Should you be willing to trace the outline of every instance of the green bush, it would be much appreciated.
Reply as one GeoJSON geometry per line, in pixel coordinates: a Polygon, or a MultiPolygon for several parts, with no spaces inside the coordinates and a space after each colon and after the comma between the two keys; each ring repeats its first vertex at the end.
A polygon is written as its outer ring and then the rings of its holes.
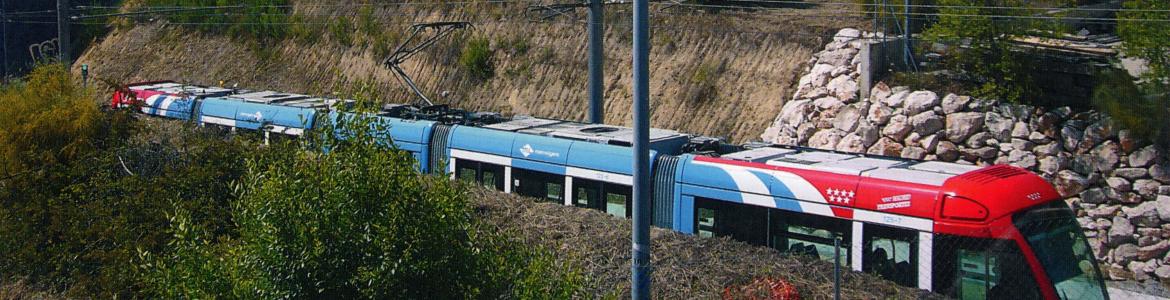
{"type": "Polygon", "coordinates": [[[243,6],[243,8],[227,8],[212,10],[192,10],[166,13],[166,18],[172,22],[193,24],[194,28],[205,32],[218,33],[228,33],[233,35],[253,38],[263,43],[269,43],[281,40],[287,36],[288,25],[291,11],[291,3],[287,0],[143,0],[142,5],[149,7],[188,7],[243,6]]]}
{"type": "Polygon", "coordinates": [[[344,46],[348,47],[353,45],[353,25],[347,18],[339,17],[329,24],[329,30],[334,41],[344,46]]]}
{"type": "Polygon", "coordinates": [[[1150,71],[1142,76],[1161,82],[1170,78],[1170,39],[1165,38],[1170,34],[1170,17],[1164,10],[1170,9],[1170,2],[1159,0],[1126,0],[1123,5],[1127,10],[1118,13],[1118,33],[1123,41],[1123,46],[1127,55],[1144,59],[1149,62],[1150,71]],[[1151,22],[1146,20],[1161,20],[1151,22]]]}
{"type": "Polygon", "coordinates": [[[362,117],[340,123],[340,131],[326,126],[311,142],[330,151],[274,151],[274,155],[247,161],[248,174],[238,188],[240,197],[231,210],[239,235],[231,239],[215,240],[205,227],[192,223],[185,212],[177,212],[172,232],[176,241],[168,252],[142,252],[149,296],[163,298],[200,298],[222,296],[233,298],[318,298],[339,299],[362,298],[568,298],[579,288],[579,276],[559,271],[549,256],[538,249],[527,249],[476,223],[460,185],[442,178],[420,175],[415,169],[412,157],[404,151],[387,151],[374,138],[383,126],[362,117]],[[345,134],[344,140],[335,134],[339,131],[345,134]]]}
{"type": "Polygon", "coordinates": [[[1142,85],[1135,84],[1134,79],[1123,71],[1116,70],[1097,75],[1102,80],[1094,90],[1092,102],[1095,108],[1108,115],[1123,128],[1127,129],[1148,141],[1170,146],[1170,101],[1164,88],[1160,85],[1154,85],[1150,84],[1142,85]]]}
{"type": "Polygon", "coordinates": [[[684,93],[686,99],[693,102],[714,101],[718,96],[718,90],[717,81],[726,69],[725,62],[719,61],[708,61],[701,64],[697,65],[690,77],[687,79],[684,93]]]}
{"type": "Polygon", "coordinates": [[[470,74],[477,79],[483,80],[491,78],[494,74],[493,52],[490,46],[489,40],[485,38],[473,38],[466,43],[461,52],[459,62],[462,67],[470,74]]]}
{"type": "Polygon", "coordinates": [[[1016,9],[1002,9],[997,7],[1026,7],[1039,5],[1060,6],[1072,5],[1069,0],[1051,0],[1044,4],[1023,0],[1000,0],[991,8],[982,0],[938,0],[940,15],[937,22],[924,31],[925,42],[920,46],[929,47],[934,43],[940,43],[948,46],[942,62],[947,69],[963,75],[976,83],[970,94],[977,97],[999,99],[1014,102],[1022,102],[1038,99],[1040,91],[1031,71],[1033,64],[1032,55],[1015,46],[1011,39],[1024,35],[1044,31],[1061,32],[1066,30],[1062,24],[1045,19],[1013,18],[995,18],[991,16],[1027,16],[1038,10],[1016,9]]]}
{"type": "Polygon", "coordinates": [[[98,109],[92,95],[73,82],[63,68],[58,65],[38,67],[26,80],[27,85],[5,88],[0,97],[0,149],[3,172],[15,175],[0,180],[0,221],[0,273],[0,277],[25,277],[38,284],[68,290],[69,297],[128,298],[135,296],[140,286],[135,264],[139,249],[155,251],[169,241],[167,213],[179,208],[191,211],[201,226],[212,229],[215,235],[230,234],[230,216],[225,212],[232,197],[229,183],[242,175],[243,158],[257,151],[244,151],[247,147],[188,127],[168,138],[163,135],[133,130],[137,125],[123,112],[103,112],[98,109]]]}

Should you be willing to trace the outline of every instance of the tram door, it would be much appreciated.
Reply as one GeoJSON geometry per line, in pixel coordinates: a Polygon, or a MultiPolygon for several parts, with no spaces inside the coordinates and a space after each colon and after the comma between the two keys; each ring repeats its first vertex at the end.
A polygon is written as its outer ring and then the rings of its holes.
{"type": "Polygon", "coordinates": [[[726,236],[755,245],[766,245],[767,235],[767,208],[722,201],[706,198],[696,197],[695,224],[695,234],[705,237],[718,236],[726,236]]]}
{"type": "Polygon", "coordinates": [[[504,167],[497,165],[462,159],[457,159],[455,163],[456,165],[456,171],[455,175],[457,179],[470,183],[479,185],[500,191],[504,191],[504,167]]]}
{"type": "Polygon", "coordinates": [[[513,168],[513,191],[518,194],[539,199],[542,201],[560,204],[564,204],[564,189],[565,177],[561,175],[523,169],[513,168]]]}
{"type": "Polygon", "coordinates": [[[873,224],[865,224],[863,234],[863,254],[862,259],[863,271],[874,274],[904,286],[917,287],[918,271],[918,232],[910,230],[873,224]]]}
{"type": "Polygon", "coordinates": [[[632,193],[632,188],[626,185],[622,185],[574,177],[573,182],[572,202],[574,206],[593,209],[603,211],[611,215],[623,218],[630,218],[632,213],[631,209],[632,193]]]}

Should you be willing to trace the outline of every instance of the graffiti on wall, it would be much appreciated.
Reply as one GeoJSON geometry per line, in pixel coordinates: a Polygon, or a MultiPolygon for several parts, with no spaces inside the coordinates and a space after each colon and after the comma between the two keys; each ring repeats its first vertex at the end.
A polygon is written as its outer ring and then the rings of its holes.
{"type": "Polygon", "coordinates": [[[34,62],[43,62],[57,59],[59,49],[58,40],[56,37],[39,43],[31,43],[28,48],[30,55],[34,62]]]}

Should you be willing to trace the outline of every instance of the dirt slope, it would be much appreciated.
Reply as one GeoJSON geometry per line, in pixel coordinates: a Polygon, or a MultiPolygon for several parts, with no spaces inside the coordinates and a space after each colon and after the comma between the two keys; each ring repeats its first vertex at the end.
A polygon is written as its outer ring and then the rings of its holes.
{"type": "MultiPolygon", "coordinates": [[[[677,7],[659,10],[656,5],[652,16],[651,91],[654,126],[745,141],[756,138],[779,111],[813,50],[821,47],[823,39],[841,27],[865,25],[855,18],[825,18],[841,7],[814,7],[805,9],[708,11],[677,7]]],[[[117,30],[90,48],[74,65],[76,73],[82,64],[90,64],[91,74],[121,82],[168,79],[207,84],[222,82],[253,88],[263,88],[306,93],[331,92],[355,82],[369,83],[378,90],[387,91],[387,103],[411,99],[392,74],[381,66],[368,39],[359,32],[342,37],[329,26],[339,19],[358,20],[361,6],[346,2],[321,5],[297,1],[294,12],[312,19],[297,25],[317,30],[311,42],[288,40],[264,47],[249,40],[195,32],[189,24],[169,24],[164,21],[139,20],[136,26],[117,30]],[[343,47],[345,38],[353,41],[343,47]]],[[[524,2],[465,6],[391,5],[369,6],[377,28],[384,32],[405,32],[410,22],[468,20],[476,24],[469,36],[489,38],[494,50],[495,76],[486,80],[473,79],[458,64],[459,49],[466,37],[446,41],[407,62],[405,68],[437,101],[465,108],[577,120],[587,118],[587,42],[584,10],[577,19],[559,18],[551,22],[530,23],[524,16],[524,2]],[[441,91],[450,91],[446,97],[437,96],[441,91]]],[[[607,9],[609,21],[606,36],[606,124],[629,124],[631,95],[629,5],[613,5],[607,9]]]]}

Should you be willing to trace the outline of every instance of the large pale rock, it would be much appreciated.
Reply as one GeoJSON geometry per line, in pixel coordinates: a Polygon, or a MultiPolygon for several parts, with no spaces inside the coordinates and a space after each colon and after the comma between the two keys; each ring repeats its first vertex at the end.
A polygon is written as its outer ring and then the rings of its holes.
{"type": "Polygon", "coordinates": [[[1028,140],[1034,143],[1039,144],[1046,144],[1052,141],[1051,140],[1050,138],[1044,134],[1040,132],[1031,132],[1028,136],[1028,140]]]}
{"type": "Polygon", "coordinates": [[[843,101],[849,103],[856,101],[858,97],[859,87],[857,81],[853,79],[848,75],[843,75],[837,77],[830,81],[826,87],[830,94],[843,101]]]}
{"type": "Polygon", "coordinates": [[[879,140],[867,150],[867,154],[877,155],[892,156],[900,156],[903,146],[897,142],[887,137],[884,137],[879,140]]]}
{"type": "Polygon", "coordinates": [[[1054,143],[1049,143],[1036,146],[1033,150],[1037,155],[1044,156],[1054,156],[1059,154],[1062,150],[1062,146],[1057,142],[1052,142],[1054,143]]]}
{"type": "Polygon", "coordinates": [[[933,153],[937,148],[938,143],[941,139],[939,133],[934,135],[929,135],[921,138],[918,142],[919,146],[925,149],[929,153],[933,153]]]}
{"type": "Polygon", "coordinates": [[[966,139],[983,127],[984,119],[984,114],[975,112],[969,112],[965,113],[951,113],[946,116],[946,136],[948,140],[959,143],[966,141],[966,139]]]}
{"type": "Polygon", "coordinates": [[[1133,275],[1133,279],[1140,282],[1145,281],[1150,279],[1147,270],[1150,267],[1144,262],[1135,260],[1127,263],[1126,267],[1133,275]]]}
{"type": "Polygon", "coordinates": [[[1035,146],[1035,144],[1029,140],[1017,138],[1013,138],[1010,142],[1011,149],[1017,150],[1028,151],[1032,151],[1035,146]]]}
{"type": "MultiPolygon", "coordinates": [[[[1078,153],[1084,153],[1096,148],[1100,144],[1115,137],[1117,133],[1112,124],[1109,120],[1102,120],[1088,126],[1085,131],[1078,149],[1078,153]]],[[[1120,151],[1120,147],[1118,147],[1117,151],[1120,151]]]]}
{"type": "Polygon", "coordinates": [[[1138,179],[1133,184],[1133,190],[1138,194],[1147,199],[1154,199],[1157,195],[1158,189],[1161,185],[1160,183],[1154,180],[1148,179],[1138,179]]]}
{"type": "Polygon", "coordinates": [[[1013,128],[1011,134],[1012,138],[1025,139],[1029,136],[1031,132],[1029,129],[1027,124],[1023,122],[1015,122],[1012,128],[1013,128]]]}
{"type": "Polygon", "coordinates": [[[1141,168],[1147,167],[1153,164],[1159,155],[1158,149],[1154,146],[1150,145],[1137,150],[1134,152],[1129,154],[1128,159],[1130,167],[1141,168]]]}
{"type": "Polygon", "coordinates": [[[1037,160],[1035,155],[1029,152],[1022,150],[1012,150],[1009,154],[1007,158],[1009,164],[1022,168],[1027,169],[1031,169],[1037,166],[1037,160]]]}
{"type": "Polygon", "coordinates": [[[796,126],[808,121],[808,117],[813,111],[812,100],[798,100],[786,103],[781,110],[780,116],[777,121],[779,125],[796,126]]]}
{"type": "Polygon", "coordinates": [[[851,28],[845,28],[840,30],[834,35],[833,40],[834,42],[845,43],[853,41],[862,37],[862,31],[857,29],[851,28]]]}
{"type": "Polygon", "coordinates": [[[1164,184],[1170,184],[1170,164],[1158,164],[1151,166],[1148,170],[1149,175],[1154,179],[1164,184]]]}
{"type": "Polygon", "coordinates": [[[1121,177],[1131,181],[1143,178],[1149,175],[1149,170],[1142,168],[1120,168],[1113,171],[1112,174],[1114,176],[1121,177]]]}
{"type": "Polygon", "coordinates": [[[864,142],[860,136],[854,133],[850,133],[843,137],[837,144],[835,150],[838,151],[852,153],[860,153],[865,152],[867,148],[864,142]]]}
{"type": "Polygon", "coordinates": [[[1130,153],[1137,149],[1139,145],[1139,138],[1132,131],[1128,130],[1118,130],[1117,137],[1118,143],[1124,153],[1130,153]]]}
{"type": "MultiPolygon", "coordinates": [[[[1116,246],[1128,243],[1136,242],[1136,240],[1133,236],[1135,229],[1131,223],[1127,219],[1120,216],[1112,218],[1112,225],[1108,231],[1108,244],[1112,246],[1116,246]]],[[[1130,245],[1134,247],[1133,251],[1133,255],[1136,256],[1136,245],[1130,245]]]]}
{"type": "Polygon", "coordinates": [[[1073,126],[1064,126],[1061,130],[1061,136],[1063,140],[1063,144],[1066,151],[1072,152],[1077,150],[1078,148],[1084,133],[1083,131],[1073,126]]]}
{"type": "Polygon", "coordinates": [[[839,141],[844,137],[844,132],[834,129],[829,129],[827,130],[821,130],[816,132],[808,141],[809,147],[820,149],[834,149],[839,141]]]}
{"type": "Polygon", "coordinates": [[[1126,215],[1132,224],[1145,227],[1156,227],[1160,225],[1160,219],[1157,210],[1157,206],[1155,202],[1145,202],[1133,207],[1123,207],[1122,210],[1126,215]]]}
{"type": "Polygon", "coordinates": [[[820,98],[813,101],[813,105],[820,111],[832,111],[834,112],[846,104],[835,97],[830,96],[820,98]]]}
{"type": "Polygon", "coordinates": [[[882,135],[898,141],[905,139],[912,129],[909,122],[909,118],[903,115],[895,115],[890,119],[888,124],[882,129],[882,135]]]}
{"type": "Polygon", "coordinates": [[[916,91],[909,94],[906,99],[903,105],[908,115],[915,115],[925,111],[931,110],[940,103],[938,95],[931,91],[916,91]]]}
{"type": "Polygon", "coordinates": [[[844,107],[838,111],[833,123],[833,127],[844,132],[853,132],[857,127],[859,123],[863,118],[861,116],[861,112],[859,108],[853,105],[849,105],[844,107]]]}
{"type": "Polygon", "coordinates": [[[907,97],[910,93],[908,90],[895,88],[890,96],[885,98],[882,103],[888,106],[893,108],[897,108],[902,106],[907,97]]]}
{"type": "Polygon", "coordinates": [[[994,108],[997,103],[995,100],[987,99],[973,99],[967,106],[968,110],[978,112],[987,112],[994,108]]]}
{"type": "Polygon", "coordinates": [[[913,159],[923,159],[927,155],[927,151],[923,148],[919,147],[904,147],[900,155],[904,158],[913,159]]]}
{"type": "Polygon", "coordinates": [[[1094,218],[1110,218],[1114,217],[1119,210],[1121,206],[1109,205],[1103,205],[1101,206],[1087,210],[1087,216],[1094,218]]]}
{"type": "Polygon", "coordinates": [[[1131,182],[1126,179],[1119,177],[1111,177],[1107,179],[1106,178],[1106,182],[1109,187],[1117,191],[1122,192],[1127,192],[1132,190],[1132,186],[1131,182]]]}
{"type": "Polygon", "coordinates": [[[821,52],[818,56],[818,63],[830,65],[835,67],[840,66],[848,66],[854,56],[858,53],[858,49],[847,47],[821,52]]]}
{"type": "Polygon", "coordinates": [[[1163,257],[1167,252],[1170,248],[1170,241],[1163,240],[1152,245],[1145,246],[1138,248],[1137,259],[1143,261],[1147,261],[1153,259],[1159,259],[1163,257]]]}
{"type": "Polygon", "coordinates": [[[1069,161],[1065,158],[1057,156],[1049,156],[1039,160],[1039,171],[1049,175],[1055,174],[1066,167],[1069,161]]]}
{"type": "Polygon", "coordinates": [[[986,132],[977,132],[972,135],[966,140],[965,145],[971,148],[979,148],[987,145],[987,139],[988,141],[991,135],[986,132]]]}
{"type": "Polygon", "coordinates": [[[1011,133],[1014,123],[1011,119],[1004,118],[1003,116],[995,112],[986,112],[984,123],[991,138],[994,138],[1001,141],[1005,141],[1011,139],[1011,133]]]}
{"type": "Polygon", "coordinates": [[[870,96],[870,102],[875,103],[879,103],[885,100],[892,92],[891,88],[884,82],[879,82],[871,89],[870,96]]]}
{"type": "Polygon", "coordinates": [[[938,159],[942,161],[950,162],[954,162],[959,158],[959,154],[958,147],[953,143],[949,141],[940,141],[937,147],[935,152],[938,159]]]}
{"type": "Polygon", "coordinates": [[[1111,141],[1107,141],[1094,148],[1089,154],[1091,167],[1097,172],[1106,173],[1113,171],[1117,166],[1120,160],[1121,153],[1118,145],[1111,141]]]}
{"type": "Polygon", "coordinates": [[[880,129],[867,121],[861,121],[856,129],[855,133],[860,137],[863,144],[866,149],[874,144],[881,136],[880,129]]]}
{"type": "Polygon", "coordinates": [[[1170,196],[1159,195],[1154,203],[1160,219],[1164,222],[1170,222],[1170,196]]]}
{"type": "Polygon", "coordinates": [[[1069,170],[1064,170],[1056,173],[1054,184],[1058,192],[1064,197],[1068,197],[1079,194],[1087,188],[1090,182],[1085,176],[1069,170]]]}
{"type": "Polygon", "coordinates": [[[1154,272],[1155,276],[1160,280],[1165,281],[1166,279],[1170,279],[1170,265],[1163,265],[1158,267],[1157,267],[1154,272]]]}
{"type": "Polygon", "coordinates": [[[869,121],[876,125],[884,125],[888,123],[888,122],[894,114],[894,109],[890,108],[882,103],[878,102],[870,106],[868,113],[866,117],[869,121]]]}
{"type": "Polygon", "coordinates": [[[982,161],[987,162],[994,161],[998,154],[998,149],[990,147],[985,147],[981,148],[971,149],[969,148],[960,150],[960,154],[963,159],[971,162],[975,162],[982,161]]]}
{"type": "Polygon", "coordinates": [[[968,103],[971,102],[971,98],[968,96],[959,96],[952,93],[949,93],[942,99],[941,104],[943,111],[948,114],[959,112],[965,109],[968,103]]]}
{"type": "Polygon", "coordinates": [[[918,133],[921,136],[931,135],[937,133],[945,127],[944,119],[936,114],[932,111],[928,111],[913,115],[910,119],[910,124],[912,127],[912,132],[918,133]]]}
{"type": "Polygon", "coordinates": [[[1138,257],[1138,253],[1139,247],[1133,244],[1122,244],[1117,247],[1113,252],[1112,258],[1113,262],[1123,264],[1127,264],[1133,261],[1138,257]]]}
{"type": "Polygon", "coordinates": [[[807,142],[817,130],[815,124],[806,122],[801,124],[796,128],[795,133],[797,139],[799,144],[806,144],[807,142]]]}
{"type": "Polygon", "coordinates": [[[1097,204],[1101,204],[1109,202],[1110,198],[1106,194],[1103,189],[1099,188],[1093,188],[1085,190],[1079,194],[1081,199],[1084,203],[1097,204]]]}

